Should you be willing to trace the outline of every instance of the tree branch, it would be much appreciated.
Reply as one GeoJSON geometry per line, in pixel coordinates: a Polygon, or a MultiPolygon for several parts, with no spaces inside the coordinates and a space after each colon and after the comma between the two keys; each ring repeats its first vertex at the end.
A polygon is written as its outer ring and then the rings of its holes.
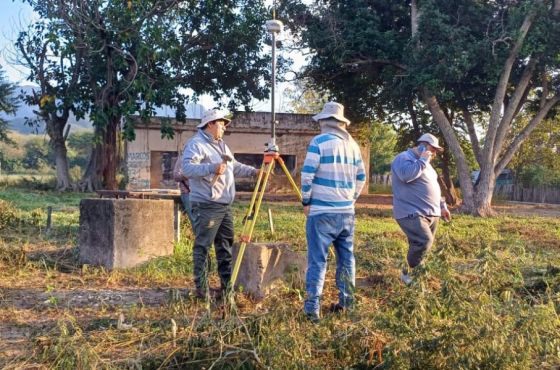
{"type": "Polygon", "coordinates": [[[421,91],[422,98],[427,105],[436,123],[440,129],[456,161],[460,182],[463,187],[463,194],[465,202],[470,205],[474,204],[472,199],[473,189],[471,179],[470,181],[469,168],[465,156],[458,139],[452,127],[435,96],[427,91],[424,87],[421,91]]]}
{"type": "Polygon", "coordinates": [[[364,59],[359,59],[344,63],[340,66],[347,67],[356,68],[360,66],[367,65],[375,65],[386,66],[388,65],[393,66],[403,71],[407,71],[407,67],[405,65],[392,61],[380,59],[372,58],[362,58],[364,59]]]}
{"type": "Polygon", "coordinates": [[[475,158],[480,166],[482,162],[482,157],[480,145],[477,133],[476,134],[475,124],[471,114],[465,106],[461,108],[463,115],[463,117],[467,127],[467,131],[469,135],[471,143],[475,158]]]}
{"type": "MultiPolygon", "coordinates": [[[[500,117],[512,69],[523,43],[536,15],[536,11],[531,11],[525,18],[519,30],[519,35],[504,64],[496,90],[488,129],[483,153],[484,161],[490,162],[494,157],[495,141],[497,132],[499,127],[500,117]]],[[[541,0],[535,2],[541,3],[543,1],[541,0]]]]}
{"type": "Polygon", "coordinates": [[[555,96],[546,102],[546,103],[539,111],[531,120],[523,130],[516,136],[507,149],[502,158],[495,167],[494,172],[497,176],[507,165],[511,160],[516,152],[522,144],[532,132],[535,128],[546,116],[549,112],[560,100],[560,95],[555,95],[555,96]]]}
{"type": "Polygon", "coordinates": [[[539,58],[531,57],[524,69],[520,80],[516,87],[512,97],[509,102],[502,118],[500,121],[493,149],[493,162],[494,164],[501,151],[505,137],[511,126],[511,123],[516,113],[519,112],[521,107],[525,101],[522,97],[526,96],[527,88],[533,76],[538,59],[539,58]]]}

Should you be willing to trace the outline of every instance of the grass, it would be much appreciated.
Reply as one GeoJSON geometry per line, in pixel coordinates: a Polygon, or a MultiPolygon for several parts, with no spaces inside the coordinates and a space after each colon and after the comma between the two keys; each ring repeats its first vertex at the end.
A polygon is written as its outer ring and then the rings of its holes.
{"type": "MultiPolygon", "coordinates": [[[[553,369],[560,367],[560,222],[557,218],[500,216],[489,220],[457,215],[450,224],[440,224],[435,245],[411,288],[404,287],[397,278],[406,252],[406,240],[387,210],[366,208],[357,210],[355,251],[357,262],[357,304],[354,310],[339,316],[325,315],[319,326],[306,322],[301,313],[304,295],[302,286],[284,286],[261,302],[254,302],[239,294],[236,306],[203,303],[192,298],[192,233],[187,224],[183,225],[183,242],[175,244],[175,255],[157,259],[137,268],[113,271],[77,264],[75,245],[78,229],[78,201],[83,195],[36,192],[2,189],[0,193],[0,310],[0,365],[4,368],[82,369],[161,368],[323,369],[327,368],[380,369],[553,369]],[[54,206],[55,225],[48,235],[43,228],[44,210],[48,204],[54,206]]],[[[273,204],[275,235],[269,231],[265,204],[255,231],[256,241],[288,241],[298,249],[305,250],[304,218],[298,205],[273,204]]],[[[334,281],[334,262],[330,261],[325,287],[324,307],[337,299],[334,281]]],[[[234,204],[236,229],[239,233],[246,204],[234,204]]],[[[213,285],[218,284],[214,270],[213,285]]]]}

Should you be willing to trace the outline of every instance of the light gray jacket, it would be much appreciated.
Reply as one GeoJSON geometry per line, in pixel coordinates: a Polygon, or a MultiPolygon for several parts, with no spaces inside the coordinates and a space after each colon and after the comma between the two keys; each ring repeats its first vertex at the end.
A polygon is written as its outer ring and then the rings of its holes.
{"type": "Polygon", "coordinates": [[[235,197],[235,188],[234,177],[248,177],[255,176],[259,171],[255,168],[238,162],[234,159],[227,163],[227,168],[224,174],[219,176],[213,187],[211,183],[214,177],[216,168],[223,161],[222,154],[226,154],[233,158],[233,154],[227,146],[222,140],[215,140],[203,130],[199,130],[187,143],[183,151],[182,164],[183,173],[189,180],[190,193],[189,196],[191,202],[213,202],[223,204],[231,204],[235,197]]]}

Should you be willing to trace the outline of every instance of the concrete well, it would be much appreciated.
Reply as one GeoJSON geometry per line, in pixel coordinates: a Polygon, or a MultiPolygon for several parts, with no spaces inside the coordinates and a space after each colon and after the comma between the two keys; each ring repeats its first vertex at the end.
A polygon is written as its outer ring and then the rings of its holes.
{"type": "MultiPolygon", "coordinates": [[[[246,247],[236,282],[236,289],[240,290],[247,293],[255,299],[262,299],[276,287],[285,284],[292,287],[304,288],[305,274],[307,265],[306,254],[302,251],[295,251],[288,243],[250,243],[246,247]]],[[[236,260],[239,250],[239,244],[233,245],[233,260],[236,260]]]]}
{"type": "Polygon", "coordinates": [[[132,267],[156,257],[173,254],[174,228],[173,200],[119,199],[83,199],[80,204],[79,257],[81,263],[102,266],[108,269],[132,267]]]}

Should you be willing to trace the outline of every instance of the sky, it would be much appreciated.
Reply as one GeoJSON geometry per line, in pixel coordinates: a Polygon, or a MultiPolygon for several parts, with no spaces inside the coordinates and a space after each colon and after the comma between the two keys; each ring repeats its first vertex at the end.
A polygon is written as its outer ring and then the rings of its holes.
{"type": "Polygon", "coordinates": [[[16,83],[25,83],[25,70],[21,67],[17,67],[12,65],[14,57],[14,44],[17,38],[19,31],[23,30],[26,26],[32,22],[35,16],[30,6],[21,2],[21,0],[11,1],[13,0],[0,0],[0,64],[3,68],[9,80],[16,83]]]}
{"type": "MultiPolygon", "coordinates": [[[[0,64],[3,68],[7,77],[11,82],[22,85],[33,85],[30,82],[25,80],[26,74],[25,68],[13,65],[14,59],[14,43],[19,32],[24,29],[37,17],[29,5],[23,3],[22,0],[0,0],[0,64]]],[[[285,111],[286,107],[285,99],[282,99],[282,91],[290,86],[288,84],[278,84],[276,90],[276,100],[275,108],[276,112],[280,112],[285,111]]],[[[254,101],[252,109],[256,111],[271,111],[270,99],[263,101],[254,101]]],[[[199,102],[206,109],[215,107],[217,104],[210,96],[202,96],[199,102]]],[[[290,56],[294,60],[294,64],[293,68],[298,69],[304,64],[304,57],[293,52],[290,56]]],[[[277,49],[277,56],[283,53],[281,49],[277,49]]],[[[281,34],[278,38],[279,42],[285,36],[281,34]]],[[[273,0],[265,0],[266,3],[271,4],[273,0]]],[[[264,50],[270,50],[269,47],[264,50]]]]}

